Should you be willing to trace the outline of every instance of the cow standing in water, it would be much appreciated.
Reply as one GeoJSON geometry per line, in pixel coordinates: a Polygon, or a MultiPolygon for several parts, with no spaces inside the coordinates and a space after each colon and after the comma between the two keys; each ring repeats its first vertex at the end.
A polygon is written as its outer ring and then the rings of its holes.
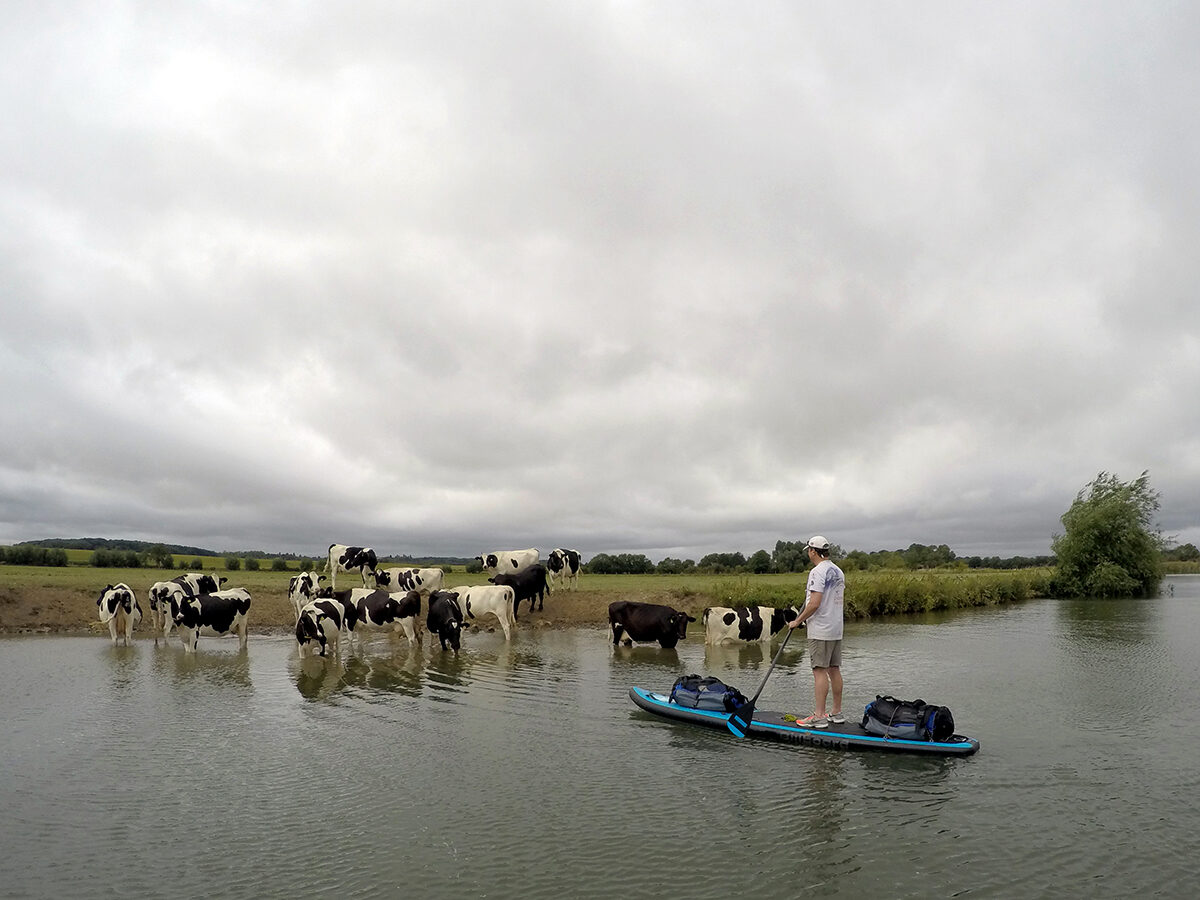
{"type": "Polygon", "coordinates": [[[326,577],[309,571],[304,571],[289,580],[288,598],[294,609],[297,619],[299,619],[302,608],[316,598],[321,588],[320,582],[326,577]]]}
{"type": "Polygon", "coordinates": [[[717,644],[727,641],[738,642],[763,642],[768,641],[799,615],[799,610],[792,606],[782,609],[760,606],[734,608],[714,607],[705,609],[702,618],[706,631],[706,643],[717,644]]]}
{"type": "Polygon", "coordinates": [[[100,622],[108,625],[113,645],[117,644],[119,635],[123,637],[126,646],[130,645],[134,628],[142,620],[142,612],[132,589],[125,582],[114,585],[108,585],[102,592],[97,601],[100,622]]]}
{"type": "Polygon", "coordinates": [[[663,649],[673,649],[680,640],[686,637],[686,627],[689,622],[696,622],[695,618],[669,606],[628,601],[616,601],[609,605],[609,618],[613,636],[613,645],[619,644],[624,636],[631,642],[659,642],[663,649]]]}
{"type": "Polygon", "coordinates": [[[171,597],[172,618],[182,640],[185,652],[195,653],[200,634],[215,636],[236,635],[239,639],[240,648],[244,650],[247,644],[247,616],[251,603],[251,596],[245,589],[235,588],[183,598],[171,597]]]}
{"type": "Polygon", "coordinates": [[[457,654],[461,644],[461,634],[464,624],[458,593],[444,590],[435,592],[430,597],[427,624],[431,639],[436,635],[444,652],[448,644],[457,654]]]}

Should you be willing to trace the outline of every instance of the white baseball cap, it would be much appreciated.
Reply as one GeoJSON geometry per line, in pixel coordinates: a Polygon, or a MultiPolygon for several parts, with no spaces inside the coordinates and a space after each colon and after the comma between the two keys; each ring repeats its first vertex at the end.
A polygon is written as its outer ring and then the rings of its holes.
{"type": "Polygon", "coordinates": [[[806,548],[811,548],[820,551],[827,551],[830,547],[830,542],[823,536],[819,535],[815,535],[806,543],[806,548]]]}

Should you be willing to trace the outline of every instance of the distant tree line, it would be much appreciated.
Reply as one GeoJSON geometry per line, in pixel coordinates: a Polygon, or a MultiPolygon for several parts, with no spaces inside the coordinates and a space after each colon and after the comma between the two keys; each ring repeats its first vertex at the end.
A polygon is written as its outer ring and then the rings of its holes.
{"type": "Polygon", "coordinates": [[[0,563],[15,565],[62,567],[68,566],[68,557],[65,550],[60,548],[50,548],[22,545],[16,545],[11,547],[0,547],[0,563]]]}
{"type": "MultiPolygon", "coordinates": [[[[643,554],[597,554],[584,565],[583,572],[598,574],[757,574],[803,572],[810,566],[804,542],[779,540],[772,553],[762,548],[748,557],[740,552],[708,554],[698,561],[666,557],[656,565],[643,554]]],[[[913,543],[907,549],[871,551],[853,550],[847,553],[837,545],[831,546],[831,556],[846,571],[867,571],[885,569],[918,570],[950,567],[963,568],[1013,569],[1054,566],[1055,558],[1051,555],[1031,557],[958,557],[946,544],[928,545],[913,543]]]]}

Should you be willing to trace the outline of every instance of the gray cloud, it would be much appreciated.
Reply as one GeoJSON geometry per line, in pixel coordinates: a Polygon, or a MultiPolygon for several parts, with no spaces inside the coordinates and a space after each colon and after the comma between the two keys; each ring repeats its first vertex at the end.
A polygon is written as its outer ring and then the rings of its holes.
{"type": "Polygon", "coordinates": [[[0,541],[89,534],[316,553],[331,541],[370,542],[385,552],[470,554],[485,547],[542,545],[681,556],[765,547],[819,530],[847,548],[947,542],[961,553],[1045,553],[1074,494],[1102,468],[1129,479],[1149,468],[1169,534],[1200,542],[1200,437],[1187,400],[1200,386],[1196,303],[1197,119],[1185,87],[1196,78],[1197,12],[1167,7],[935,4],[853,11],[761,4],[745,10],[704,3],[577,7],[536,3],[259,7],[19,4],[0,45],[0,304],[0,384],[11,401],[0,412],[0,541]]]}

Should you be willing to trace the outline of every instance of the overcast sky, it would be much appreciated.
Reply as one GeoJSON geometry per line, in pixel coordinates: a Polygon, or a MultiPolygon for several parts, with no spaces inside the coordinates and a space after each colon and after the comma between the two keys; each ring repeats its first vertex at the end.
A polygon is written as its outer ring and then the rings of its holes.
{"type": "Polygon", "coordinates": [[[961,555],[1045,554],[1074,495],[1103,469],[1127,481],[1149,469],[1165,534],[1200,544],[1200,114],[1200,6],[1189,3],[1060,3],[354,2],[33,2],[6,2],[0,59],[0,542],[89,535],[317,555],[333,541],[419,555],[552,546],[698,559],[709,551],[753,551],[820,532],[849,551],[946,543],[961,555]]]}

